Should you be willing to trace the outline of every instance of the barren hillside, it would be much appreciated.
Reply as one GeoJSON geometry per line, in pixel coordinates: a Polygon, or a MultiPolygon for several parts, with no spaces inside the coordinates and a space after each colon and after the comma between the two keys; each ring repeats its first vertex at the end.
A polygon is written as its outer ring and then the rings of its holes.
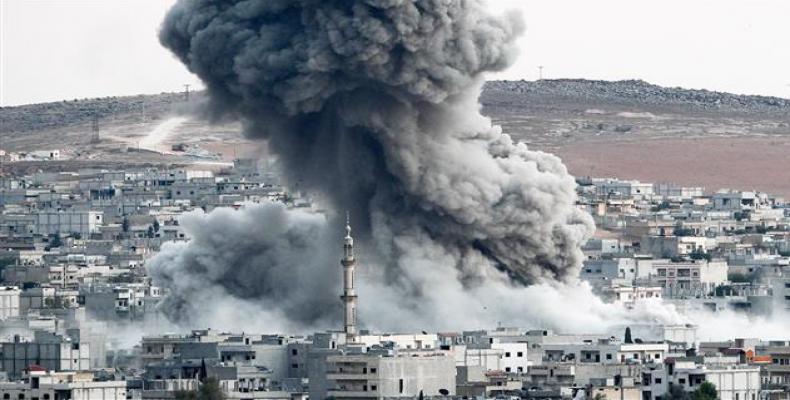
{"type": "MultiPolygon", "coordinates": [[[[661,87],[640,81],[541,80],[536,82],[518,81],[495,81],[487,83],[481,97],[484,112],[511,135],[532,147],[559,154],[574,174],[617,177],[705,186],[710,190],[726,187],[761,190],[790,196],[790,100],[763,96],[746,96],[700,90],[661,87]]],[[[169,150],[175,144],[185,144],[205,153],[218,153],[220,159],[227,161],[239,156],[257,156],[265,153],[265,145],[250,142],[242,137],[240,124],[227,122],[211,124],[195,116],[201,102],[201,94],[195,92],[188,103],[180,93],[77,100],[13,107],[0,108],[0,148],[12,151],[58,148],[66,150],[72,159],[71,164],[138,163],[193,163],[201,159],[169,150]],[[98,120],[101,142],[91,143],[93,116],[98,120]]],[[[46,164],[34,167],[47,169],[57,164],[46,164]]],[[[69,162],[64,163],[57,168],[68,168],[69,162]]]]}

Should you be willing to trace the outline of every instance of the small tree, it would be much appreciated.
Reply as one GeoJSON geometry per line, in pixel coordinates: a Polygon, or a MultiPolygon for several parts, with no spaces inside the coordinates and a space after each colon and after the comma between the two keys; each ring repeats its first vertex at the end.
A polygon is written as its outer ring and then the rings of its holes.
{"type": "Polygon", "coordinates": [[[51,235],[50,244],[49,248],[54,248],[61,247],[62,245],[62,239],[59,232],[55,232],[57,233],[51,235]]]}
{"type": "Polygon", "coordinates": [[[155,236],[155,230],[153,226],[149,226],[148,230],[147,231],[147,237],[150,238],[154,238],[155,236]]]}
{"type": "Polygon", "coordinates": [[[160,228],[160,224],[158,220],[155,219],[154,224],[153,222],[153,227],[155,232],[159,232],[160,228]]]}
{"type": "Polygon", "coordinates": [[[624,341],[624,343],[628,344],[632,344],[633,343],[631,329],[630,327],[626,327],[624,341]]]}
{"type": "Polygon", "coordinates": [[[130,228],[130,223],[127,217],[124,216],[123,220],[122,221],[122,231],[124,232],[128,232],[130,228]]]}
{"type": "Polygon", "coordinates": [[[706,381],[701,384],[692,394],[692,400],[718,400],[718,395],[717,390],[714,384],[706,381]]]}
{"type": "Polygon", "coordinates": [[[670,383],[667,394],[663,397],[667,400],[691,400],[690,394],[683,389],[683,386],[670,383]]]}
{"type": "Polygon", "coordinates": [[[689,257],[694,260],[703,260],[703,259],[709,262],[712,260],[712,256],[708,253],[704,252],[701,248],[698,248],[689,253],[689,257]]]}

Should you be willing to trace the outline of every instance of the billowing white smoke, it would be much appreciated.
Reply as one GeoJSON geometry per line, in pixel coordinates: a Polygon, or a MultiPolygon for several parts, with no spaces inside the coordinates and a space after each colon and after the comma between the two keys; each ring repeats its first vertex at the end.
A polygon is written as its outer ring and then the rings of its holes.
{"type": "MultiPolygon", "coordinates": [[[[338,328],[341,320],[341,271],[340,262],[343,231],[341,222],[329,222],[323,216],[295,209],[289,211],[282,203],[247,204],[241,209],[217,209],[208,214],[198,211],[183,216],[181,222],[191,242],[168,244],[147,264],[156,281],[173,291],[162,309],[185,328],[215,328],[243,331],[308,333],[317,330],[338,328]]],[[[702,311],[682,315],[673,307],[657,300],[639,302],[634,309],[602,302],[584,282],[542,283],[526,287],[513,282],[506,273],[488,267],[486,263],[470,259],[467,265],[480,265],[476,271],[457,271],[454,256],[425,238],[416,235],[401,237],[396,245],[411,249],[401,261],[402,268],[397,275],[388,275],[377,261],[377,252],[360,246],[357,282],[360,299],[360,320],[363,328],[388,331],[449,330],[491,328],[499,323],[527,328],[547,328],[565,332],[618,334],[623,326],[638,324],[669,324],[692,323],[699,325],[698,339],[716,340],[756,336],[779,339],[790,327],[787,318],[751,318],[736,312],[711,313],[702,311]],[[463,281],[468,274],[480,277],[470,282],[463,281]]]]}
{"type": "MultiPolygon", "coordinates": [[[[156,281],[173,291],[163,309],[173,317],[192,327],[210,326],[227,329],[274,331],[308,331],[337,327],[341,317],[340,289],[342,224],[329,224],[322,216],[298,210],[289,210],[280,203],[248,204],[240,210],[218,209],[208,214],[197,212],[185,215],[181,222],[191,242],[167,244],[148,266],[156,281]]],[[[458,271],[455,267],[455,256],[423,236],[402,236],[396,245],[411,249],[401,261],[398,276],[389,276],[367,249],[361,248],[357,277],[360,296],[360,318],[365,328],[387,330],[458,329],[494,326],[497,322],[578,332],[604,332],[615,326],[629,323],[684,322],[674,310],[657,303],[645,303],[636,312],[604,303],[594,296],[587,284],[545,283],[525,287],[515,283],[503,272],[488,267],[483,257],[468,260],[467,266],[479,266],[473,271],[458,271]],[[465,282],[463,276],[478,276],[473,282],[465,282]]]]}

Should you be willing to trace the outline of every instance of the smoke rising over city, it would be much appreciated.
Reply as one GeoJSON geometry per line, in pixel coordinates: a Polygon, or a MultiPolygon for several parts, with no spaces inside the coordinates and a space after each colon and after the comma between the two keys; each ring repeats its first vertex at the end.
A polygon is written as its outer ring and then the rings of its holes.
{"type": "MultiPolygon", "coordinates": [[[[580,246],[594,230],[590,217],[575,207],[575,181],[558,158],[517,144],[479,112],[478,97],[484,73],[504,69],[515,57],[514,41],[523,29],[518,18],[499,18],[488,15],[478,1],[280,1],[260,2],[195,0],[176,3],[163,24],[159,39],[207,84],[213,114],[242,118],[248,135],[266,140],[285,167],[289,180],[301,188],[327,197],[335,211],[350,210],[369,265],[371,280],[395,292],[394,299],[404,309],[435,316],[425,302],[445,291],[463,294],[496,282],[504,287],[565,281],[577,275],[581,262],[580,246]]],[[[263,300],[276,298],[289,304],[294,292],[277,293],[276,288],[306,268],[320,275],[331,275],[338,258],[301,260],[299,268],[280,267],[290,257],[308,257],[301,245],[318,242],[309,236],[279,242],[275,253],[264,243],[230,248],[207,246],[206,250],[229,251],[262,271],[240,287],[235,280],[215,279],[215,263],[178,271],[180,263],[195,266],[173,254],[168,271],[159,273],[172,288],[171,305],[180,306],[191,291],[177,283],[183,279],[222,289],[240,299],[263,300]]],[[[229,242],[248,233],[219,223],[211,228],[229,242]]],[[[259,218],[249,223],[276,235],[285,229],[259,218]]],[[[316,234],[309,229],[292,229],[291,236],[316,234]]],[[[311,295],[324,302],[322,292],[338,288],[334,285],[311,295]]],[[[302,312],[298,302],[289,310],[289,316],[302,312]]],[[[211,257],[225,261],[221,253],[211,257]]],[[[295,318],[312,318],[310,313],[295,318]]]]}

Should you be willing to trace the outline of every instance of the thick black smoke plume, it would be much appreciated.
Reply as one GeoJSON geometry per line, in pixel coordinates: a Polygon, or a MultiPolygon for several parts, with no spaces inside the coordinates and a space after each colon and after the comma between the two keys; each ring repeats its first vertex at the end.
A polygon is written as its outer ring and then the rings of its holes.
{"type": "MultiPolygon", "coordinates": [[[[434,289],[424,278],[433,271],[445,271],[434,283],[451,280],[465,290],[484,284],[498,269],[517,281],[528,284],[567,279],[576,275],[582,259],[579,246],[594,230],[590,217],[575,207],[575,182],[559,159],[514,142],[479,112],[478,96],[485,72],[501,70],[510,64],[516,51],[514,41],[522,29],[519,18],[491,18],[477,0],[284,0],[278,1],[180,0],[167,15],[159,39],[206,83],[214,111],[244,119],[248,135],[265,139],[283,163],[291,181],[306,189],[325,194],[337,210],[350,209],[369,254],[368,263],[381,267],[372,272],[408,298],[419,299],[434,289]]],[[[271,268],[263,250],[256,256],[261,268],[271,268]]],[[[269,290],[270,283],[261,282],[259,291],[269,290]]]]}

